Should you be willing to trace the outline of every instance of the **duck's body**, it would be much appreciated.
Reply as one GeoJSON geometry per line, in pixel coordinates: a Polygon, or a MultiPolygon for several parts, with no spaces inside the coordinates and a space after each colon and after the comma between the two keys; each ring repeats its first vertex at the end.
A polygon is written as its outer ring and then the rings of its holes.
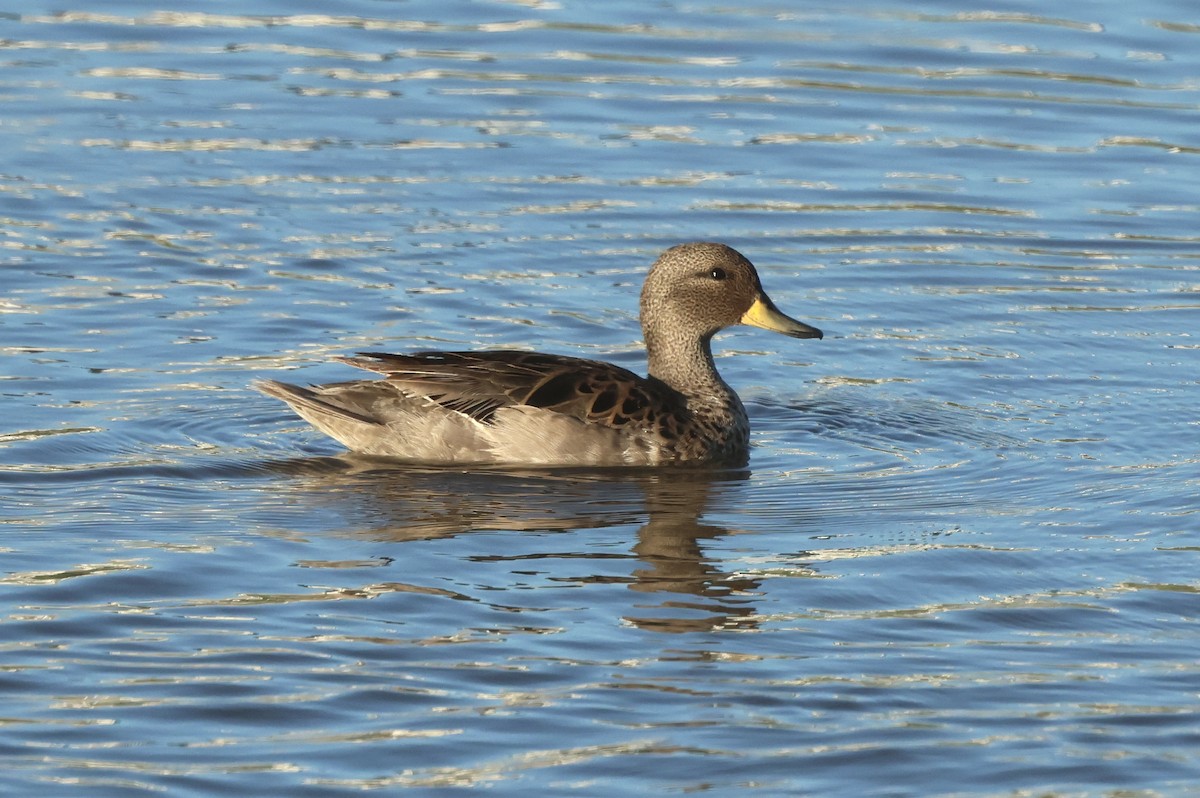
{"type": "Polygon", "coordinates": [[[428,463],[610,466],[685,463],[741,465],[748,459],[749,424],[741,401],[717,373],[711,354],[710,340],[719,329],[742,322],[798,337],[821,337],[821,331],[782,315],[767,298],[751,263],[726,245],[684,244],[666,251],[653,266],[641,293],[641,319],[648,352],[648,378],[608,363],[564,356],[514,351],[423,352],[406,355],[367,353],[341,361],[386,375],[384,379],[329,384],[307,388],[274,381],[258,382],[258,390],[287,402],[300,416],[353,451],[428,463]]]}

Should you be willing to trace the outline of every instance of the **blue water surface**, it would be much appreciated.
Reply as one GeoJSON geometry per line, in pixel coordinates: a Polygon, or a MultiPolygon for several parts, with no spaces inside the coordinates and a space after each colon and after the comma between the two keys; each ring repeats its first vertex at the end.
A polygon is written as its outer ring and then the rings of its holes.
{"type": "Polygon", "coordinates": [[[1200,527],[1199,181],[1200,27],[1190,3],[824,3],[342,2],[53,5],[35,0],[0,15],[0,689],[4,795],[589,795],[1186,796],[1200,789],[1200,527]],[[589,356],[644,369],[636,299],[645,271],[661,249],[686,240],[724,240],[751,257],[780,308],[827,331],[824,341],[797,341],[742,327],[717,338],[718,365],[750,409],[754,448],[747,470],[440,470],[352,457],[248,384],[259,377],[316,383],[358,376],[332,358],[360,350],[511,347],[589,356]]]}

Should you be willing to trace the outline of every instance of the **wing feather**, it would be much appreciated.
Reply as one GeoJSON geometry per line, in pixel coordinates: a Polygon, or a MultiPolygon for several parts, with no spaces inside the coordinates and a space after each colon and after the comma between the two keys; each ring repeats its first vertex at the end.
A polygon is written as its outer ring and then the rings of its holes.
{"type": "Polygon", "coordinates": [[[421,396],[484,423],[492,423],[499,408],[525,406],[541,408],[589,422],[615,428],[655,426],[663,417],[678,417],[687,410],[683,396],[657,379],[642,377],[613,364],[580,358],[520,351],[502,350],[476,352],[420,352],[404,355],[368,352],[340,360],[354,366],[382,374],[402,391],[421,396]]]}

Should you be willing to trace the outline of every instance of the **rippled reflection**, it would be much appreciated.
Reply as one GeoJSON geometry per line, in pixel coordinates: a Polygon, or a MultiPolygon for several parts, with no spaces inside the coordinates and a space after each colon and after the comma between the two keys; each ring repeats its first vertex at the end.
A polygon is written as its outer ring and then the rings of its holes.
{"type": "MultiPolygon", "coordinates": [[[[427,540],[485,531],[557,532],[631,527],[630,550],[621,553],[589,554],[572,544],[564,552],[480,555],[477,559],[493,562],[585,561],[593,557],[636,559],[640,564],[627,575],[611,576],[586,572],[576,577],[558,576],[559,580],[627,583],[631,590],[664,598],[657,607],[647,606],[648,616],[626,619],[641,627],[670,633],[718,628],[754,628],[756,611],[754,596],[761,583],[754,577],[724,571],[704,554],[704,543],[737,532],[703,521],[705,514],[738,499],[737,487],[750,476],[746,471],[691,469],[589,469],[546,471],[497,470],[467,471],[402,466],[346,454],[342,457],[277,462],[269,468],[298,478],[297,488],[312,501],[335,506],[350,519],[357,519],[353,535],[392,542],[427,540]]],[[[388,556],[402,558],[402,550],[388,556]]]]}

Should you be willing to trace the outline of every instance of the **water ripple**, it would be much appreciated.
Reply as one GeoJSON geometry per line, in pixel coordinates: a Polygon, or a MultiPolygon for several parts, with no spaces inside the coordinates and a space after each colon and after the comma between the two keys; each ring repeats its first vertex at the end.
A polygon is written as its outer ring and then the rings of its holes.
{"type": "Polygon", "coordinates": [[[1068,11],[952,10],[883,0],[854,8],[521,2],[483,6],[342,3],[333,11],[283,7],[149,9],[114,0],[101,9],[62,9],[34,0],[1,18],[0,331],[6,421],[0,425],[0,609],[6,795],[52,792],[350,796],[364,790],[485,788],[496,794],[1093,794],[1184,795],[1196,781],[1194,494],[1200,481],[1195,403],[1195,136],[1197,26],[1173,4],[1079,6],[1068,11]],[[734,329],[715,340],[721,372],[747,401],[755,445],[748,470],[570,471],[424,469],[347,456],[246,385],[271,373],[305,383],[351,378],[331,357],[363,349],[518,347],[597,357],[643,369],[636,299],[644,269],[665,246],[700,237],[729,240],[753,258],[779,307],[828,330],[820,343],[734,329]]]}

